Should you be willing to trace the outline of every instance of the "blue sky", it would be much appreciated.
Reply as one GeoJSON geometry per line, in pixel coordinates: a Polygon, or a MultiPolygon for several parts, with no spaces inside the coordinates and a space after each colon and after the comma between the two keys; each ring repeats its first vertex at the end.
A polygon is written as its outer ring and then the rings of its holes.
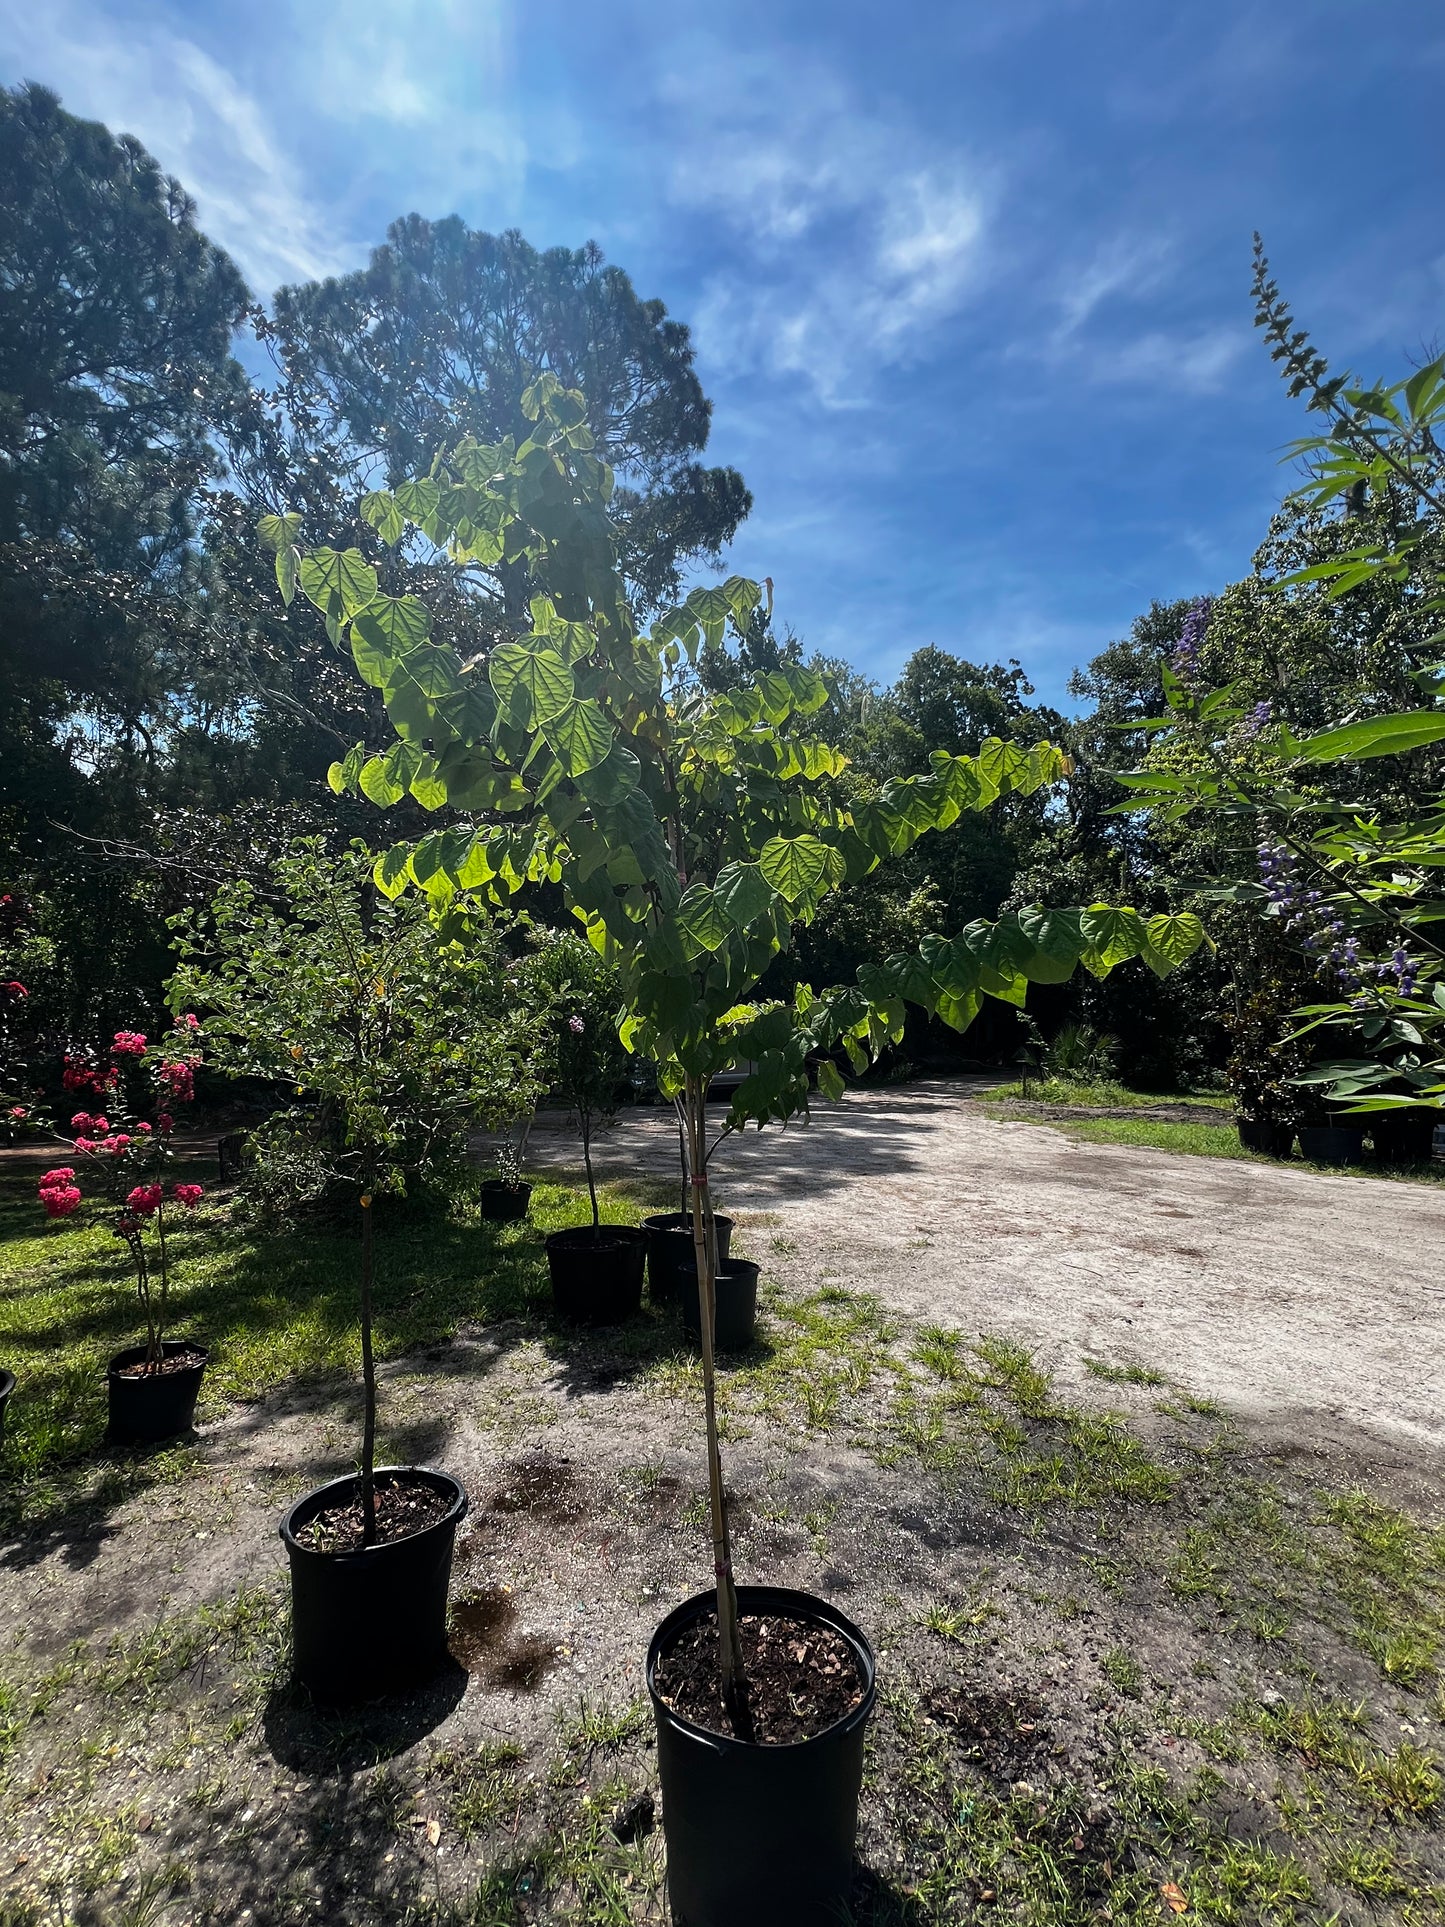
{"type": "Polygon", "coordinates": [[[1435,342],[1445,311],[1445,16],[1436,0],[1172,0],[951,0],[951,4],[715,0],[707,8],[657,0],[249,0],[248,5],[98,0],[0,0],[0,74],[46,81],[74,111],[135,133],[195,194],[207,230],[233,253],[256,289],[360,264],[396,214],[459,212],[477,227],[519,226],[537,246],[594,240],[695,331],[700,369],[716,408],[711,455],[741,468],[756,499],[729,566],[776,581],[779,615],[806,640],[884,679],[925,642],[984,660],[1018,655],[1046,697],[1063,702],[1068,671],[1118,634],[1151,599],[1209,591],[1242,572],[1288,479],[1277,453],[1302,427],[1250,325],[1250,230],[1262,228],[1286,293],[1331,357],[1366,374],[1392,373],[1435,342]]]}

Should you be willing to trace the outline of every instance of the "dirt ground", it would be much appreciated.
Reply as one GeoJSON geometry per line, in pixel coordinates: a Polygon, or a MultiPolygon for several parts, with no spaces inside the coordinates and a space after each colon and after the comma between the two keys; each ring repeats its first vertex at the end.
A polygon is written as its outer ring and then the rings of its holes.
{"type": "MultiPolygon", "coordinates": [[[[1042,1127],[990,1121],[947,1086],[855,1095],[807,1127],[726,1143],[714,1171],[740,1249],[766,1272],[761,1345],[723,1369],[722,1413],[740,1576],[826,1593],[865,1626],[879,1654],[881,1688],[865,1783],[856,1920],[871,1927],[1160,1921],[1185,1909],[1220,1925],[1442,1920],[1445,1573],[1439,1392],[1442,1304],[1434,1266],[1445,1203],[1425,1188],[1076,1144],[1042,1127]]],[[[315,1711],[287,1679],[284,1565],[276,1521],[293,1496],[354,1464],[360,1400],[344,1383],[204,1412],[197,1442],[149,1461],[139,1491],[50,1519],[0,1550],[0,1921],[7,1927],[292,1927],[321,1919],[361,1927],[528,1927],[531,1922],[661,1923],[667,1918],[643,1657],[652,1626],[707,1575],[697,1360],[665,1311],[599,1335],[560,1331],[538,1315],[478,1328],[383,1371],[381,1458],[445,1465],[471,1494],[453,1577],[452,1666],[425,1692],[342,1716],[315,1711]]],[[[676,1150],[667,1117],[629,1115],[598,1147],[615,1201],[659,1209],[676,1150]]],[[[533,1162],[576,1166],[576,1138],[544,1127],[533,1162]]]]}
{"type": "MultiPolygon", "coordinates": [[[[769,1265],[796,1287],[831,1281],[873,1293],[892,1311],[914,1319],[1006,1333],[1035,1349],[1066,1386],[1084,1383],[1087,1359],[1129,1359],[1201,1388],[1253,1428],[1307,1444],[1378,1450],[1382,1465],[1438,1470],[1445,1450],[1445,1193],[1413,1184],[1077,1142],[1044,1127],[989,1119],[971,1102],[969,1086],[938,1081],[848,1094],[839,1105],[817,1104],[810,1123],[728,1138],[711,1164],[716,1205],[764,1225],[758,1214],[778,1214],[766,1241],[769,1265]]],[[[668,1113],[626,1113],[597,1146],[598,1169],[669,1177],[677,1167],[676,1138],[668,1113]]],[[[576,1136],[558,1119],[533,1135],[534,1158],[575,1164],[576,1136]]]]}

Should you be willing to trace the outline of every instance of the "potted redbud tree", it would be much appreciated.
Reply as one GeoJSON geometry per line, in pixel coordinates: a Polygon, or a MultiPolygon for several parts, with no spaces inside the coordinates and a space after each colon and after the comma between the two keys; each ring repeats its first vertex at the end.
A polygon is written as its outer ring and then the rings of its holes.
{"type": "Polygon", "coordinates": [[[987,742],[976,757],[935,752],[926,775],[892,781],[871,799],[841,781],[847,758],[817,735],[828,688],[814,672],[789,664],[713,695],[686,681],[682,662],[754,617],[763,591],[742,579],[695,592],[640,634],[620,570],[608,511],[612,474],[594,453],[584,399],[543,375],[523,402],[534,429],[522,447],[461,442],[422,480],[367,498],[364,513],[388,543],[419,533],[466,567],[505,564],[510,639],[491,650],[484,671],[432,635],[429,611],[416,597],[387,598],[362,554],[299,547],[300,516],[266,518],[283,596],[300,586],[384,697],[399,737],[382,756],[358,748],[329,772],[334,787],[450,804],[459,814],[435,834],[385,853],[376,876],[388,892],[423,885],[435,903],[452,887],[507,897],[528,878],[558,881],[594,949],[619,972],[622,1043],[657,1062],[662,1090],[682,1104],[700,1322],[704,1426],[715,1585],[671,1611],[654,1633],[645,1668],[657,1724],[672,1910],[690,1926],[834,1921],[848,1902],[865,1727],[875,1695],[875,1659],[863,1633],[829,1602],[795,1590],[734,1584],[716,1416],[714,1346],[718,1249],[709,1189],[705,1104],[711,1079],[735,1063],[752,1063],[730,1105],[731,1122],[782,1120],[806,1110],[812,1062],[826,1096],[843,1095],[835,1050],[858,1065],[901,1032],[906,997],[962,1029],[987,993],[1021,1005],[1029,980],[1062,982],[1081,959],[1099,974],[1137,954],[1163,972],[1202,940],[1198,921],[1109,909],[1025,911],[869,967],[855,985],[778,1000],[757,997],[763,974],[832,892],[998,795],[1034,791],[1067,773],[1058,749],[987,742]]]}

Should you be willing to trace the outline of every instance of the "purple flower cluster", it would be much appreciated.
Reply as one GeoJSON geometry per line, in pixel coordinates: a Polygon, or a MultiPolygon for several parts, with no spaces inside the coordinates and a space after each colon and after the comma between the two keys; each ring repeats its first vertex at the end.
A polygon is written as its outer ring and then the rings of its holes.
{"type": "Polygon", "coordinates": [[[1257,847],[1261,878],[1270,902],[1277,907],[1286,929],[1295,932],[1304,951],[1317,961],[1320,976],[1333,975],[1342,990],[1353,993],[1362,987],[1362,967],[1357,939],[1345,936],[1345,926],[1318,889],[1302,889],[1297,856],[1288,847],[1266,838],[1257,847]]]}
{"type": "Polygon", "coordinates": [[[1186,613],[1180,635],[1171,659],[1171,666],[1175,675],[1185,684],[1196,682],[1201,675],[1201,652],[1207,633],[1212,607],[1212,598],[1202,596],[1192,603],[1186,613]]]}
{"type": "Polygon", "coordinates": [[[1403,947],[1396,945],[1389,961],[1378,966],[1378,974],[1382,977],[1388,974],[1394,974],[1399,995],[1409,996],[1414,993],[1418,963],[1411,958],[1403,947]]]}
{"type": "Polygon", "coordinates": [[[1273,723],[1272,705],[1267,701],[1260,701],[1239,724],[1239,734],[1247,740],[1254,740],[1273,723]]]}
{"type": "Polygon", "coordinates": [[[1405,997],[1413,994],[1419,965],[1400,944],[1395,947],[1388,960],[1370,964],[1361,958],[1357,938],[1345,935],[1345,926],[1319,890],[1303,890],[1300,884],[1298,860],[1292,849],[1265,838],[1257,848],[1261,876],[1270,902],[1277,907],[1286,929],[1296,932],[1302,948],[1316,960],[1320,976],[1332,976],[1357,1009],[1372,1007],[1369,979],[1382,989],[1387,979],[1394,979],[1392,988],[1405,997]]]}

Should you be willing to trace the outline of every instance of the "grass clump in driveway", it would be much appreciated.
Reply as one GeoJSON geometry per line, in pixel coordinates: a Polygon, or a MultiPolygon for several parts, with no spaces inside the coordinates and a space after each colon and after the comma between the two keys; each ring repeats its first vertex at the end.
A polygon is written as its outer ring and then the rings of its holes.
{"type": "Polygon", "coordinates": [[[995,1336],[973,1340],[954,1330],[929,1326],[918,1335],[912,1356],[926,1376],[911,1376],[897,1392],[876,1453],[885,1465],[912,1461],[950,1480],[972,1473],[993,1502],[1032,1515],[1057,1504],[1090,1509],[1120,1504],[1162,1505],[1174,1494],[1177,1476],[1115,1414],[1086,1412],[1059,1401],[1050,1379],[1023,1346],[995,1336]]]}

